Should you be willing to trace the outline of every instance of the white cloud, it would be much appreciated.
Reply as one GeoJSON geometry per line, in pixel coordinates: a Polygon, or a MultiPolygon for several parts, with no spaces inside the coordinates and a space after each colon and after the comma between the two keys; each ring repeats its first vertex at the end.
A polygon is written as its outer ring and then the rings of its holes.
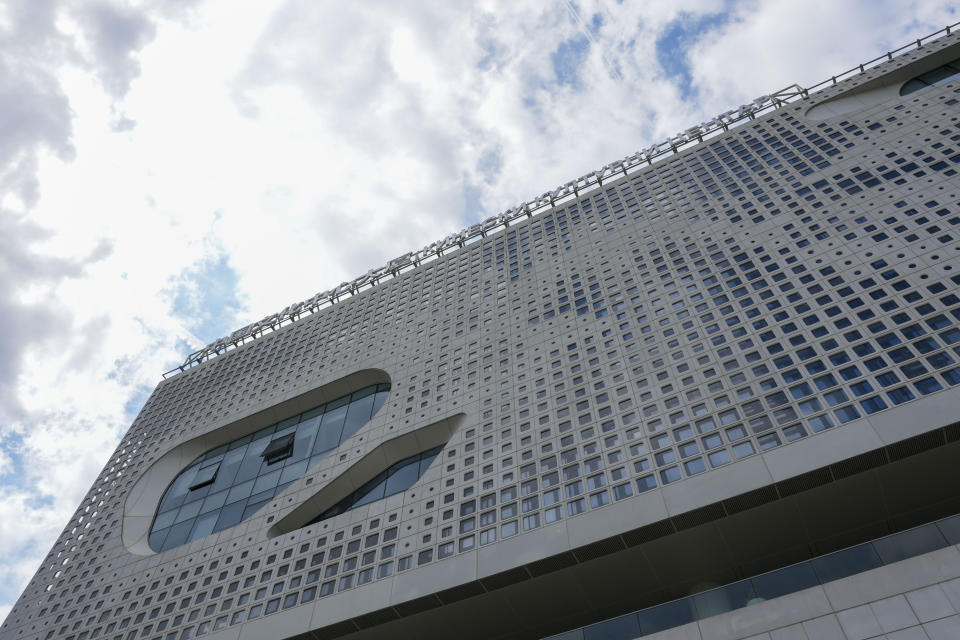
{"type": "Polygon", "coordinates": [[[0,618],[22,589],[132,419],[129,411],[164,370],[207,341],[451,232],[767,91],[795,82],[809,84],[955,19],[945,2],[881,3],[790,2],[736,3],[706,0],[665,3],[559,2],[400,3],[384,1],[333,5],[302,0],[244,3],[227,0],[37,1],[9,4],[0,19],[0,101],[7,125],[0,132],[0,401],[0,618]]]}
{"type": "Polygon", "coordinates": [[[866,4],[825,0],[794,1],[790,0],[775,0],[767,2],[751,2],[738,5],[727,25],[709,34],[694,46],[690,54],[696,85],[701,88],[701,98],[716,110],[750,96],[758,96],[794,83],[809,87],[956,21],[960,14],[948,3],[937,2],[888,0],[866,4]]]}

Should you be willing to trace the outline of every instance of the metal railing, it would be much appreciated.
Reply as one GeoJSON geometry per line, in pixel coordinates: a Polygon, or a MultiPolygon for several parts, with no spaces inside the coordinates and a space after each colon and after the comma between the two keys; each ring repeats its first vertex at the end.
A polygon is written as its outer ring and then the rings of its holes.
{"type": "Polygon", "coordinates": [[[894,56],[907,51],[922,48],[924,42],[929,42],[946,35],[950,35],[955,28],[960,26],[960,21],[925,36],[910,42],[900,47],[825,80],[804,90],[805,97],[811,93],[828,86],[832,86],[850,77],[861,74],[878,65],[893,60],[894,56]]]}
{"type": "Polygon", "coordinates": [[[896,54],[922,47],[924,43],[949,34],[959,25],[959,21],[807,88],[795,84],[736,108],[672,137],[580,177],[458,233],[392,260],[383,267],[372,269],[362,276],[330,290],[319,293],[307,300],[290,305],[280,312],[248,325],[188,355],[181,365],[163,374],[164,380],[250,341],[337,303],[342,297],[350,297],[437,258],[544,211],[553,209],[558,204],[576,198],[602,185],[604,181],[632,174],[667,156],[671,156],[727,131],[730,127],[809,96],[818,90],[833,85],[893,59],[896,54]]]}

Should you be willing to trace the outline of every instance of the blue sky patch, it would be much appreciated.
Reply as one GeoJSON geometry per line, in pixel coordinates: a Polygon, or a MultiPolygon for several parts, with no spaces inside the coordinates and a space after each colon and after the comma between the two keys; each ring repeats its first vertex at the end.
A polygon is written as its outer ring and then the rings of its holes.
{"type": "Polygon", "coordinates": [[[707,32],[726,24],[730,18],[730,11],[726,11],[703,15],[696,15],[682,11],[677,18],[666,25],[655,46],[657,60],[664,72],[680,89],[682,98],[687,99],[692,95],[692,79],[688,55],[689,48],[707,32]]]}
{"type": "Polygon", "coordinates": [[[485,181],[489,183],[493,182],[500,175],[502,168],[502,159],[498,150],[492,149],[484,152],[479,159],[477,165],[477,169],[485,181]]]}
{"type": "Polygon", "coordinates": [[[130,423],[137,416],[152,392],[152,388],[145,385],[141,385],[136,390],[132,396],[128,398],[124,406],[124,413],[130,423]]]}
{"type": "Polygon", "coordinates": [[[208,343],[231,332],[237,321],[238,314],[242,309],[242,304],[237,293],[240,288],[239,276],[229,263],[228,256],[219,254],[203,261],[194,269],[183,272],[174,291],[173,304],[173,313],[185,319],[186,326],[204,343],[208,343]]]}
{"type": "Polygon", "coordinates": [[[488,39],[481,42],[480,45],[484,55],[477,63],[477,68],[484,71],[492,71],[496,65],[496,60],[501,52],[495,41],[491,39],[488,39]]]}
{"type": "Polygon", "coordinates": [[[603,26],[604,22],[602,15],[598,13],[594,13],[592,17],[588,28],[592,35],[597,35],[600,28],[603,26]]]}
{"type": "Polygon", "coordinates": [[[23,472],[21,451],[23,444],[22,436],[17,433],[7,433],[0,441],[0,451],[12,461],[12,467],[8,468],[0,468],[0,477],[12,474],[18,478],[22,477],[23,472]]]}
{"type": "Polygon", "coordinates": [[[579,73],[589,51],[590,43],[586,36],[581,35],[562,42],[551,55],[551,62],[553,67],[556,83],[562,86],[566,85],[578,90],[582,88],[579,73]]]}
{"type": "Polygon", "coordinates": [[[463,188],[464,206],[464,215],[467,226],[474,224],[483,220],[486,216],[486,211],[483,204],[484,196],[483,191],[477,186],[468,184],[463,188]]]}

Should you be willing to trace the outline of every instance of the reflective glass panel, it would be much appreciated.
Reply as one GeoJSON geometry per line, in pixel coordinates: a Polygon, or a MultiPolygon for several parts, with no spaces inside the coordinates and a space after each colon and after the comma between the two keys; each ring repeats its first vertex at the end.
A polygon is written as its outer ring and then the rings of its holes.
{"type": "Polygon", "coordinates": [[[927,72],[908,81],[902,86],[899,92],[901,96],[909,94],[923,89],[930,86],[940,85],[948,82],[960,75],[960,60],[956,60],[927,72]]]}
{"type": "MultiPolygon", "coordinates": [[[[175,478],[162,497],[149,536],[150,548],[160,552],[226,529],[251,516],[318,461],[365,425],[385,403],[390,389],[389,383],[369,386],[271,426],[218,447],[200,456],[175,478]]],[[[383,479],[378,494],[369,486],[369,502],[383,497],[383,479]]],[[[419,457],[413,467],[416,481],[419,457]]]]}
{"type": "Polygon", "coordinates": [[[413,486],[420,478],[443,447],[439,446],[402,460],[394,464],[387,470],[379,474],[313,520],[309,524],[330,518],[344,512],[406,490],[413,486]]]}

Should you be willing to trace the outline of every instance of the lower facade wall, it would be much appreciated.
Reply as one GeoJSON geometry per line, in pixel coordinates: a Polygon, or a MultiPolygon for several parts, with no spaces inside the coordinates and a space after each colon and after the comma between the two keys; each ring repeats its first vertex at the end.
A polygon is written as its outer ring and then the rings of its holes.
{"type": "Polygon", "coordinates": [[[644,637],[644,640],[855,640],[878,639],[901,640],[960,640],[960,546],[953,546],[792,594],[644,637]]]}

